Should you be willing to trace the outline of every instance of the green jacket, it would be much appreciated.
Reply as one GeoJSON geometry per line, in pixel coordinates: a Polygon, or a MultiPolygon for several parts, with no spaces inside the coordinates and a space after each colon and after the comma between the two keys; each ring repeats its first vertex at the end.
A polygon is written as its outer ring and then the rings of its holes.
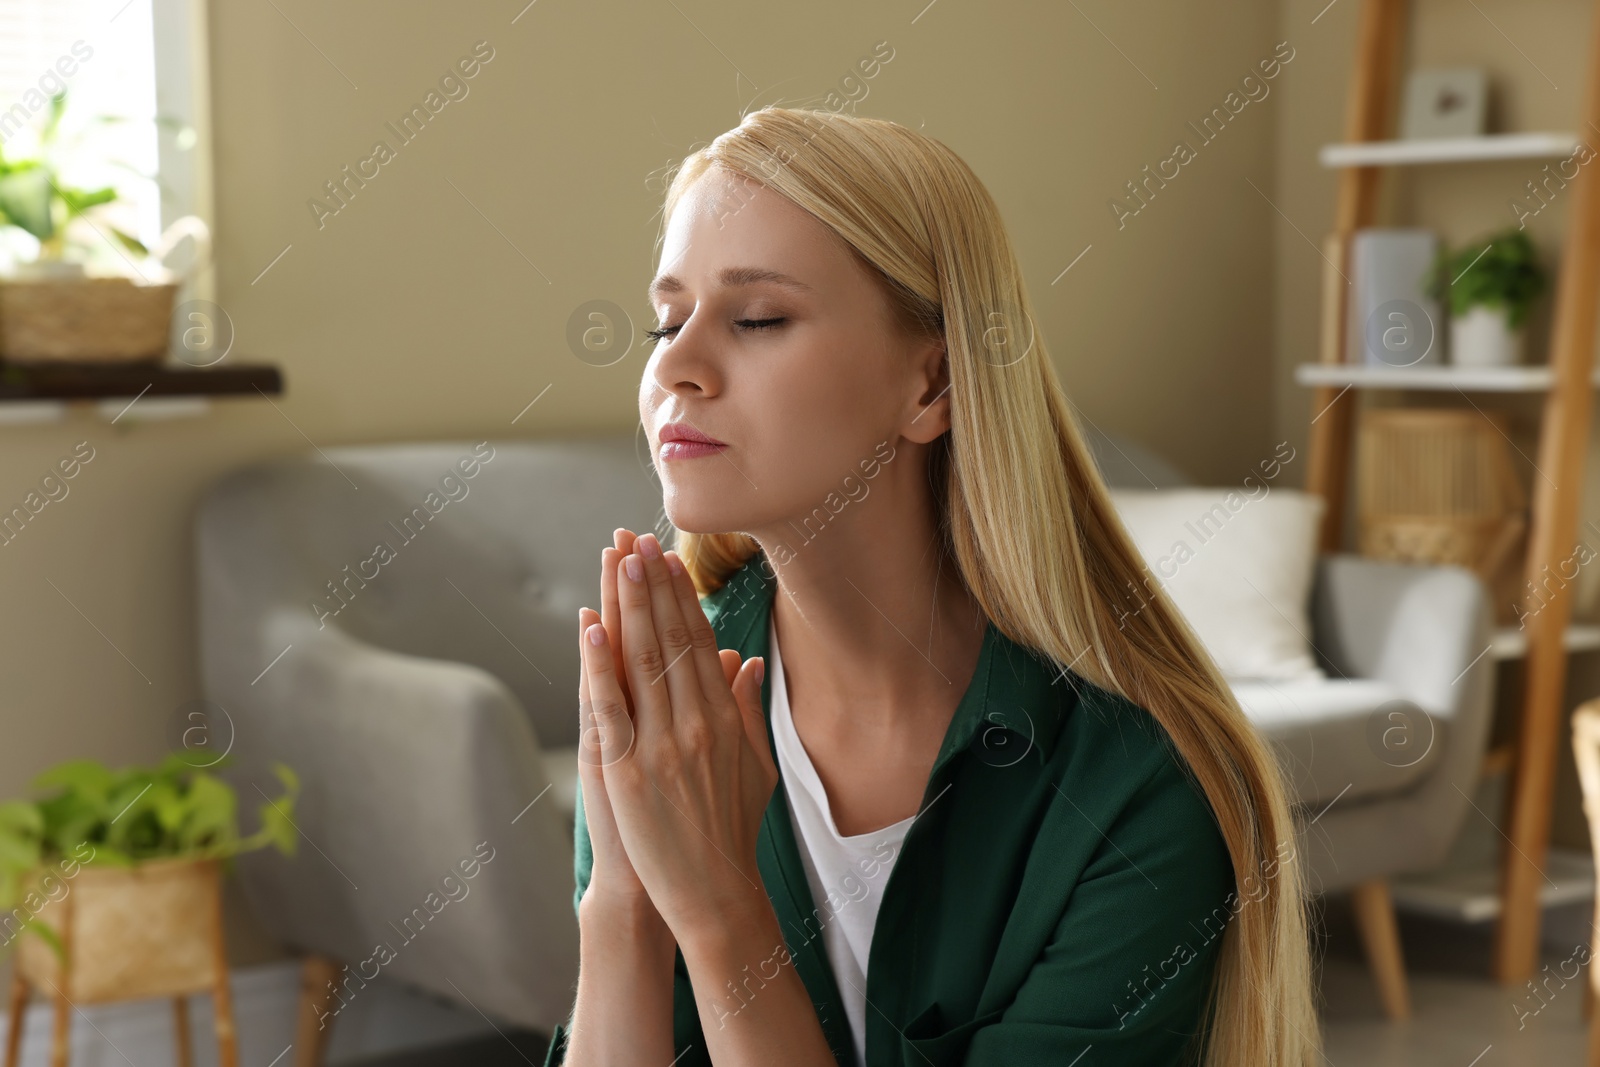
{"type": "MultiPolygon", "coordinates": [[[[841,999],[819,934],[836,909],[813,902],[780,781],[767,808],[758,841],[759,872],[839,1067],[1069,1067],[1169,1067],[1199,1063],[1184,1047],[1197,1030],[1226,924],[1238,907],[1230,858],[1209,804],[1187,775],[1164,730],[1146,710],[1030,653],[988,624],[975,672],[946,732],[919,810],[885,884],[868,959],[866,1065],[858,1065],[841,999]]],[[[767,654],[768,625],[776,584],[759,552],[703,603],[721,646],[748,658],[767,654]]],[[[711,1065],[682,952],[676,957],[674,1067],[711,1065]]],[[[592,855],[580,794],[575,827],[577,905],[590,879],[592,855]]],[[[571,1017],[553,1035],[545,1066],[563,1063],[571,1017]]],[[[761,688],[770,734],[770,677],[761,688]]],[[[727,1011],[741,1003],[729,990],[727,1011]]]]}

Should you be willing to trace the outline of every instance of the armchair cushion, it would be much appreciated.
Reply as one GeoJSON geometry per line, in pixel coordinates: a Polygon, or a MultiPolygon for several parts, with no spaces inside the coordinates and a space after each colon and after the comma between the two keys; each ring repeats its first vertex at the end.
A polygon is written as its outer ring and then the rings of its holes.
{"type": "Polygon", "coordinates": [[[1248,717],[1275,745],[1298,802],[1318,806],[1395,792],[1429,774],[1442,757],[1444,724],[1426,715],[1394,686],[1381,680],[1339,678],[1296,682],[1236,682],[1230,687],[1248,717]]]}
{"type": "MultiPolygon", "coordinates": [[[[1325,502],[1318,496],[1291,489],[1248,491],[1236,488],[1110,489],[1113,505],[1147,564],[1149,585],[1164,587],[1230,682],[1243,680],[1308,681],[1327,677],[1310,653],[1308,608],[1316,561],[1316,530],[1325,502]]],[[[1130,598],[1149,594],[1130,590],[1130,598]]]]}

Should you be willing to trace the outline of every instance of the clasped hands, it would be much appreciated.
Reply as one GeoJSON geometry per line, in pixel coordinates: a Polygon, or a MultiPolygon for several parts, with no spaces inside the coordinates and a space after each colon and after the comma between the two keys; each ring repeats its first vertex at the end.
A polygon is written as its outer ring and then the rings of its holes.
{"type": "Polygon", "coordinates": [[[675,553],[664,553],[654,535],[615,532],[616,547],[602,551],[602,613],[580,608],[580,779],[594,862],[584,900],[639,910],[651,906],[681,944],[753,909],[770,908],[755,861],[759,825],[779,777],[768,741],[761,700],[762,658],[743,660],[735,649],[720,650],[690,577],[675,553]]]}

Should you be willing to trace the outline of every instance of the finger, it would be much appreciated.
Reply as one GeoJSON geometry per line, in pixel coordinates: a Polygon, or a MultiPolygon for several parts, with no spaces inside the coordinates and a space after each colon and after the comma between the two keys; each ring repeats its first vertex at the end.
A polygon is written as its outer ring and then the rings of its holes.
{"type": "Polygon", "coordinates": [[[605,767],[615,766],[631,752],[636,731],[628,714],[617,678],[614,658],[609,648],[605,627],[597,622],[583,629],[581,644],[589,694],[589,706],[601,749],[600,763],[605,767]]]}
{"type": "Polygon", "coordinates": [[[667,661],[657,636],[650,601],[650,593],[643,560],[636,552],[622,557],[618,568],[617,583],[622,635],[624,669],[630,681],[634,722],[642,744],[653,745],[664,739],[673,725],[673,711],[669,686],[663,683],[667,661]]]}
{"type": "Polygon", "coordinates": [[[761,693],[765,667],[764,657],[752,657],[743,664],[733,685],[732,690],[749,743],[769,776],[776,775],[777,770],[772,754],[761,693]]]}
{"type": "Polygon", "coordinates": [[[738,651],[734,649],[721,649],[718,654],[721,667],[726,682],[731,689],[743,661],[738,651]]]}
{"type": "Polygon", "coordinates": [[[702,692],[708,696],[722,691],[724,686],[731,688],[735,674],[743,660],[735,650],[731,670],[719,653],[716,634],[705,613],[692,580],[680,556],[674,550],[663,553],[666,569],[679,611],[689,632],[702,692]]]}
{"type": "MultiPolygon", "coordinates": [[[[602,597],[601,620],[606,627],[609,645],[613,651],[617,676],[625,698],[632,708],[632,693],[622,657],[621,615],[617,595],[617,564],[625,553],[615,548],[609,548],[602,551],[601,583],[602,597]]],[[[619,535],[627,531],[618,530],[619,535]]]]}
{"type": "Polygon", "coordinates": [[[579,717],[580,721],[578,761],[581,781],[586,792],[592,796],[603,796],[600,770],[604,757],[602,734],[591,705],[588,672],[584,654],[584,633],[588,627],[599,620],[597,613],[584,606],[578,613],[578,631],[580,662],[579,699],[579,717]]]}
{"type": "Polygon", "coordinates": [[[672,574],[659,542],[653,533],[645,533],[636,542],[637,553],[643,556],[646,584],[649,591],[651,615],[665,661],[664,678],[674,710],[674,722],[691,709],[703,709],[714,718],[726,714],[725,722],[730,726],[734,711],[719,694],[720,664],[709,670],[710,657],[716,653],[716,639],[708,624],[692,632],[680,605],[672,574]]]}

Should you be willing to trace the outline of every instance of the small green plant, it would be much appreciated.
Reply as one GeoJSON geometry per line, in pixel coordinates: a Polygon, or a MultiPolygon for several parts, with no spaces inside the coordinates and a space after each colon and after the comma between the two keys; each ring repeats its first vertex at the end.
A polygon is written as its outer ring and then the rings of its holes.
{"type": "MultiPolygon", "coordinates": [[[[16,226],[40,241],[39,256],[40,261],[63,261],[68,246],[67,231],[72,221],[96,208],[118,200],[116,187],[108,185],[95,189],[72,187],[61,179],[59,171],[68,146],[60,137],[61,121],[68,103],[65,90],[51,97],[49,110],[39,131],[36,152],[28,158],[9,160],[0,155],[0,226],[16,226]]],[[[134,255],[145,256],[149,251],[140,240],[105,221],[99,227],[134,255]]],[[[190,129],[170,117],[158,116],[153,120],[158,126],[178,129],[181,145],[190,129]]],[[[141,120],[109,115],[93,116],[90,129],[106,124],[141,120]]],[[[122,162],[113,160],[109,164],[151,178],[122,162]]]]}
{"type": "Polygon", "coordinates": [[[1547,283],[1546,273],[1537,261],[1534,247],[1526,232],[1513,228],[1470,243],[1453,253],[1441,245],[1427,280],[1429,295],[1447,302],[1452,316],[1463,316],[1475,305],[1505,309],[1508,328],[1515,330],[1525,321],[1535,299],[1545,291],[1547,283]]]}
{"type": "Polygon", "coordinates": [[[33,782],[34,791],[56,790],[41,800],[0,802],[0,920],[28,911],[20,926],[33,929],[55,943],[48,927],[33,917],[37,907],[17,908],[25,876],[71,856],[84,864],[130,867],[149,860],[178,857],[217,858],[229,869],[234,855],[271,845],[287,856],[296,852],[297,832],[291,818],[300,783],[291,768],[278,762],[273,768],[285,792],[259,806],[260,829],[245,838],[239,835],[235,789],[208,771],[226,763],[224,758],[197,769],[183,753],[171,753],[155,768],[133,767],[114,770],[95,760],[70,760],[43,771],[33,782]]]}

